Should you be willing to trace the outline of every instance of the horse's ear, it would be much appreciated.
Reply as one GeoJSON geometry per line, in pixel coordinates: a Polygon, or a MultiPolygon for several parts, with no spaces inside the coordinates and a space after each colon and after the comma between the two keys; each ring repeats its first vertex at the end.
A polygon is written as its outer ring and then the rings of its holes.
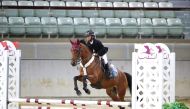
{"type": "Polygon", "coordinates": [[[80,40],[78,38],[77,40],[77,44],[79,45],[80,44],[80,40]]]}

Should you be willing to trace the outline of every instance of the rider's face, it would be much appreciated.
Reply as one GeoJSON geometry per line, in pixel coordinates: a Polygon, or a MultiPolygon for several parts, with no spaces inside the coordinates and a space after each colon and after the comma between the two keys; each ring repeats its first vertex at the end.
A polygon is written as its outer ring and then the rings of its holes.
{"type": "Polygon", "coordinates": [[[86,41],[89,42],[91,40],[91,36],[90,35],[86,37],[86,41]]]}

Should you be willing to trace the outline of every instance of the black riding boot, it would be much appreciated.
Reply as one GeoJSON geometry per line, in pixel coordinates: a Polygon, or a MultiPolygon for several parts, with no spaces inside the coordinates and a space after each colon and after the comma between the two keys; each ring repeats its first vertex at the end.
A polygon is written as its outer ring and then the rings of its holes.
{"type": "Polygon", "coordinates": [[[110,70],[109,69],[109,65],[107,64],[105,64],[105,74],[107,79],[110,79],[111,77],[110,70]]]}

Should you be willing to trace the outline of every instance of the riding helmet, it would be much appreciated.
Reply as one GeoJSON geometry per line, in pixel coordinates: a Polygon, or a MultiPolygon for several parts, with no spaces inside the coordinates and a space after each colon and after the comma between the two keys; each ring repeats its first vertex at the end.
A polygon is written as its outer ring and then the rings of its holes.
{"type": "Polygon", "coordinates": [[[92,36],[94,39],[96,37],[95,33],[90,29],[91,30],[86,31],[86,36],[92,36]]]}

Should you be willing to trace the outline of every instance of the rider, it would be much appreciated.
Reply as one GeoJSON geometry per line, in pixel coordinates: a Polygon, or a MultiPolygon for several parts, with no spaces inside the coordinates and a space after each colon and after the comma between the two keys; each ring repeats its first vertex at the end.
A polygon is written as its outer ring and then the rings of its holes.
{"type": "Polygon", "coordinates": [[[96,35],[95,34],[92,30],[88,30],[86,33],[86,38],[85,40],[88,46],[94,53],[98,54],[98,56],[99,56],[103,59],[105,66],[105,71],[106,69],[105,73],[107,74],[105,74],[107,79],[110,79],[111,77],[109,67],[107,56],[108,47],[104,47],[104,46],[101,41],[96,39],[96,35]]]}

